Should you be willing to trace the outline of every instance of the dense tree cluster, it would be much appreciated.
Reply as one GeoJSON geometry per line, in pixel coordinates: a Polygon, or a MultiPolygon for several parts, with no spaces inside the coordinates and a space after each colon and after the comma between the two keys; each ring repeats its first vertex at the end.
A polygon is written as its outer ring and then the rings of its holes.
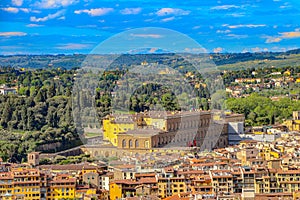
{"type": "Polygon", "coordinates": [[[72,117],[72,104],[70,97],[71,93],[74,70],[57,69],[45,70],[38,70],[22,72],[8,68],[1,68],[1,80],[7,81],[9,77],[14,77],[14,81],[9,80],[12,86],[18,86],[18,95],[8,94],[10,95],[0,95],[0,127],[3,129],[0,135],[0,141],[4,143],[0,148],[4,148],[2,152],[6,152],[10,151],[10,155],[5,153],[3,155],[8,155],[8,159],[19,161],[25,156],[25,153],[34,150],[39,150],[40,147],[46,144],[56,143],[60,143],[58,149],[48,149],[51,151],[66,149],[79,144],[79,138],[74,125],[72,117]]]}
{"type": "Polygon", "coordinates": [[[246,118],[245,122],[247,126],[260,125],[266,125],[273,124],[276,122],[281,122],[292,117],[292,111],[300,110],[300,101],[292,100],[289,98],[283,98],[278,101],[273,101],[269,98],[253,93],[249,97],[241,98],[231,98],[227,99],[226,103],[226,107],[233,112],[245,114],[245,118],[246,118]]]}

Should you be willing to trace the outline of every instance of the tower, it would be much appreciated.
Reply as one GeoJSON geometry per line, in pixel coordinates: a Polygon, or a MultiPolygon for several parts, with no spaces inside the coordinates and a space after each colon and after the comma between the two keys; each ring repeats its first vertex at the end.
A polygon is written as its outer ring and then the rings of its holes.
{"type": "Polygon", "coordinates": [[[27,159],[28,159],[28,163],[33,166],[35,166],[39,165],[39,158],[40,152],[32,152],[28,154],[27,159]]]}

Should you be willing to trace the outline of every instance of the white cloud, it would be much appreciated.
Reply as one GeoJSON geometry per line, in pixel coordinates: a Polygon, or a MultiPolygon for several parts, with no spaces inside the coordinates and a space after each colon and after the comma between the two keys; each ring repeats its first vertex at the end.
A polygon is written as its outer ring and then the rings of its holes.
{"type": "Polygon", "coordinates": [[[240,8],[240,6],[232,5],[223,5],[221,6],[217,6],[210,8],[213,10],[225,10],[233,8],[240,8]]]}
{"type": "Polygon", "coordinates": [[[249,35],[244,35],[232,34],[228,34],[227,36],[232,38],[237,39],[247,38],[248,36],[249,35]]]}
{"type": "Polygon", "coordinates": [[[31,10],[27,8],[20,8],[20,10],[26,13],[29,13],[31,10]]]}
{"type": "Polygon", "coordinates": [[[16,13],[20,12],[19,11],[19,9],[14,7],[9,7],[7,8],[3,8],[1,9],[7,12],[16,13]]]}
{"type": "Polygon", "coordinates": [[[24,36],[28,34],[24,32],[0,32],[0,36],[8,37],[17,36],[24,36]]]}
{"type": "Polygon", "coordinates": [[[164,36],[157,34],[129,34],[134,37],[151,38],[161,38],[164,36]]]}
{"type": "Polygon", "coordinates": [[[246,24],[232,25],[225,24],[221,25],[232,29],[241,28],[251,28],[264,27],[268,25],[264,24],[246,24]]]}
{"type": "Polygon", "coordinates": [[[261,48],[257,47],[253,48],[251,48],[252,52],[260,52],[261,50],[261,48]]]}
{"type": "Polygon", "coordinates": [[[34,24],[27,24],[26,27],[42,27],[44,25],[34,24]]]}
{"type": "Polygon", "coordinates": [[[269,49],[267,48],[263,48],[263,51],[269,51],[269,49]]]}
{"type": "Polygon", "coordinates": [[[224,49],[221,47],[216,47],[218,48],[214,48],[213,51],[215,53],[219,53],[223,51],[224,49]]]}
{"type": "Polygon", "coordinates": [[[32,10],[29,8],[20,8],[12,7],[8,7],[6,8],[0,8],[3,10],[7,12],[16,13],[18,13],[20,11],[27,13],[39,13],[41,12],[36,10],[32,10]]]}
{"type": "Polygon", "coordinates": [[[247,14],[245,13],[229,13],[231,14],[226,14],[227,16],[231,16],[236,18],[239,17],[243,17],[247,14]]]}
{"type": "Polygon", "coordinates": [[[156,13],[156,15],[160,16],[173,15],[179,16],[182,15],[189,15],[190,13],[190,11],[186,10],[179,9],[175,8],[163,8],[159,10],[156,13]]]}
{"type": "Polygon", "coordinates": [[[266,39],[265,43],[277,43],[281,41],[283,39],[279,37],[267,37],[267,41],[266,39]]]}
{"type": "Polygon", "coordinates": [[[283,40],[283,39],[287,39],[300,38],[300,33],[299,29],[295,29],[295,31],[287,32],[278,33],[281,35],[277,36],[269,36],[265,37],[268,39],[264,42],[267,43],[277,43],[283,40]]]}
{"type": "Polygon", "coordinates": [[[217,30],[216,33],[225,34],[227,34],[231,32],[231,30],[217,30]]]}
{"type": "Polygon", "coordinates": [[[22,6],[23,2],[23,0],[12,0],[12,4],[16,6],[22,6]]]}
{"type": "Polygon", "coordinates": [[[175,17],[174,16],[172,17],[165,18],[160,21],[164,22],[167,22],[175,20],[175,17]]]}
{"type": "Polygon", "coordinates": [[[44,9],[53,8],[65,7],[78,3],[79,1],[77,0],[43,0],[39,2],[37,2],[33,5],[40,8],[46,8],[44,9]]]}
{"type": "Polygon", "coordinates": [[[80,49],[86,49],[90,48],[90,45],[86,44],[70,43],[66,43],[68,44],[63,44],[56,47],[58,49],[66,50],[67,49],[77,50],[80,49]]]}
{"type": "Polygon", "coordinates": [[[120,11],[120,13],[124,15],[135,15],[140,13],[142,9],[140,8],[126,8],[120,11]]]}
{"type": "Polygon", "coordinates": [[[61,10],[53,14],[48,14],[47,16],[40,18],[38,18],[34,16],[30,17],[30,21],[35,22],[42,22],[47,21],[51,19],[59,18],[60,17],[65,13],[65,10],[61,10]]]}
{"type": "Polygon", "coordinates": [[[91,9],[87,10],[89,9],[79,10],[75,10],[74,13],[77,14],[86,13],[91,16],[102,16],[107,14],[113,11],[115,9],[111,8],[94,8],[96,9],[91,9]]]}
{"type": "Polygon", "coordinates": [[[3,8],[1,9],[7,12],[16,13],[18,13],[20,11],[27,13],[32,12],[36,12],[34,13],[38,12],[34,10],[32,11],[31,9],[27,8],[19,8],[13,7],[9,7],[7,8],[3,8]]]}

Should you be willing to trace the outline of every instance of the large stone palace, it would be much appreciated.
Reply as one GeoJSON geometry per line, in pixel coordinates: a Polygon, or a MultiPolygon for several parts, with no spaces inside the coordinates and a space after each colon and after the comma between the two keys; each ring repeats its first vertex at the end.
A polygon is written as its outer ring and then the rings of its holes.
{"type": "Polygon", "coordinates": [[[219,148],[224,147],[228,145],[228,125],[231,123],[244,123],[244,116],[239,114],[205,111],[190,111],[162,112],[155,111],[151,112],[148,112],[132,114],[113,114],[106,116],[103,120],[103,139],[112,145],[105,145],[95,146],[87,148],[91,155],[97,156],[105,154],[110,156],[112,155],[116,156],[122,152],[129,152],[133,153],[140,152],[153,152],[171,150],[169,149],[176,150],[190,149],[190,147],[195,147],[201,150],[219,148]]]}

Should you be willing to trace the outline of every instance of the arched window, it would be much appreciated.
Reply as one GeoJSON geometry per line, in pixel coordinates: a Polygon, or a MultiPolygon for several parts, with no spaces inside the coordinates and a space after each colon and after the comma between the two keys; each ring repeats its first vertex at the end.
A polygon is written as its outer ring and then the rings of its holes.
{"type": "Polygon", "coordinates": [[[145,141],[144,146],[146,147],[144,148],[149,148],[149,141],[145,141]]]}
{"type": "Polygon", "coordinates": [[[126,146],[126,140],[124,138],[122,141],[122,147],[125,148],[126,146]]]}
{"type": "Polygon", "coordinates": [[[129,143],[129,148],[132,148],[133,146],[132,140],[130,138],[129,143]]]}
{"type": "Polygon", "coordinates": [[[139,141],[137,140],[135,140],[135,146],[136,148],[139,147],[139,141]]]}

